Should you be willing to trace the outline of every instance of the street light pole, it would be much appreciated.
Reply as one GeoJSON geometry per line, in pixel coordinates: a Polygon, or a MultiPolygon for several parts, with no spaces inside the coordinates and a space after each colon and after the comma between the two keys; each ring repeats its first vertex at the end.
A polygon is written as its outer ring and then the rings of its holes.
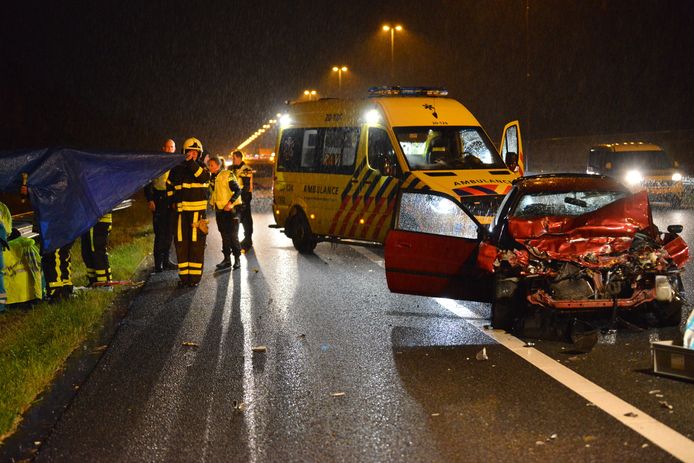
{"type": "Polygon", "coordinates": [[[391,60],[390,73],[391,81],[395,80],[394,79],[394,43],[395,31],[402,31],[403,27],[400,25],[392,26],[388,25],[384,25],[383,30],[390,33],[391,55],[391,60]]]}
{"type": "Polygon", "coordinates": [[[348,71],[348,67],[343,65],[341,66],[333,66],[331,71],[339,73],[338,74],[338,93],[341,97],[341,90],[342,72],[346,72],[348,71]]]}

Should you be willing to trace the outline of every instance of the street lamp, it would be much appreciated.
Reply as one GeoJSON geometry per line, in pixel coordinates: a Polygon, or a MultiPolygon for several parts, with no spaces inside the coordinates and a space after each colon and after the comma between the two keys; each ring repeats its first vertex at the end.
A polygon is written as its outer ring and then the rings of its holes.
{"type": "Polygon", "coordinates": [[[338,74],[338,88],[339,92],[338,92],[341,96],[341,89],[342,73],[348,71],[348,67],[343,65],[341,66],[333,66],[331,71],[339,73],[338,74]]]}
{"type": "Polygon", "coordinates": [[[313,100],[316,96],[317,95],[317,91],[315,90],[304,90],[304,94],[308,99],[309,101],[313,100]]]}
{"type": "Polygon", "coordinates": [[[385,25],[382,27],[383,31],[390,32],[391,54],[391,80],[395,79],[394,78],[394,42],[395,32],[397,31],[399,32],[403,30],[403,27],[400,25],[390,26],[392,25],[385,25]]]}

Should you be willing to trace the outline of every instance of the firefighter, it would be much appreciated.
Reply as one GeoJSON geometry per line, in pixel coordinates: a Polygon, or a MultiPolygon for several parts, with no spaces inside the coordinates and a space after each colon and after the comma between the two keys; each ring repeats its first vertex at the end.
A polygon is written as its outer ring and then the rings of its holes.
{"type": "MultiPolygon", "coordinates": [[[[74,243],[71,242],[53,251],[41,254],[41,265],[44,275],[46,290],[46,296],[51,303],[57,302],[62,299],[68,297],[72,294],[74,286],[71,280],[71,248],[74,243]]],[[[20,189],[20,194],[26,198],[29,193],[29,189],[27,185],[23,184],[20,189]]]]}
{"type": "Polygon", "coordinates": [[[209,203],[215,208],[216,222],[222,238],[222,251],[224,258],[216,267],[222,270],[233,266],[229,256],[234,255],[233,269],[240,269],[240,259],[241,249],[238,238],[239,222],[238,211],[241,205],[241,188],[233,172],[223,168],[222,162],[214,156],[208,163],[214,185],[209,203]]]}
{"type": "Polygon", "coordinates": [[[176,211],[176,221],[174,231],[174,241],[178,262],[179,286],[197,286],[202,276],[207,226],[206,214],[208,189],[210,175],[206,167],[199,162],[203,151],[201,142],[195,138],[188,138],[183,145],[183,152],[186,157],[184,161],[176,166],[171,170],[167,180],[167,196],[170,191],[176,211]]]}
{"type": "Polygon", "coordinates": [[[71,248],[74,243],[70,243],[53,251],[45,253],[41,255],[41,264],[45,279],[46,287],[46,294],[50,302],[56,302],[71,295],[73,291],[73,284],[71,280],[71,248]]]}
{"type": "MultiPolygon", "coordinates": [[[[145,195],[148,202],[148,206],[153,215],[153,230],[155,235],[153,248],[154,264],[154,272],[158,273],[167,270],[173,270],[178,269],[176,265],[170,261],[169,254],[171,245],[173,238],[173,226],[175,219],[175,211],[171,207],[169,198],[167,194],[173,195],[173,191],[167,193],[166,182],[170,171],[167,171],[159,177],[155,179],[145,187],[145,195]]],[[[171,139],[167,139],[161,150],[166,153],[175,153],[175,142],[171,139]]]]}
{"type": "Polygon", "coordinates": [[[239,208],[240,216],[240,222],[244,230],[244,237],[240,244],[245,253],[252,247],[253,221],[251,208],[253,185],[253,169],[243,161],[243,153],[237,150],[232,153],[232,159],[233,165],[231,169],[235,175],[242,183],[242,190],[241,197],[243,205],[239,208]]]}
{"type": "Polygon", "coordinates": [[[101,286],[107,286],[111,280],[111,270],[107,251],[108,239],[112,226],[112,213],[107,213],[86,233],[81,236],[81,253],[86,269],[90,287],[101,286]]]}

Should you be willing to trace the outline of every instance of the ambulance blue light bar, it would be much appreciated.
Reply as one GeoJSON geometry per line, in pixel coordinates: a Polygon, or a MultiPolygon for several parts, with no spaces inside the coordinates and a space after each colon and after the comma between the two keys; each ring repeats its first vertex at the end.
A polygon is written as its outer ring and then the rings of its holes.
{"type": "Polygon", "coordinates": [[[415,97],[428,96],[435,97],[448,95],[448,90],[441,87],[409,87],[387,86],[369,87],[369,97],[399,96],[404,97],[415,97]]]}

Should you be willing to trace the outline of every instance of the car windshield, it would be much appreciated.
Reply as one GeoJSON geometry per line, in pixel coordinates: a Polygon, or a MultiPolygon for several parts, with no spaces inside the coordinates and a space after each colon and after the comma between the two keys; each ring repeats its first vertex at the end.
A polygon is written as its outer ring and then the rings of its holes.
{"type": "Polygon", "coordinates": [[[548,216],[577,216],[592,212],[628,195],[628,193],[620,191],[571,191],[569,192],[542,192],[523,195],[511,213],[510,217],[525,218],[532,218],[548,216]]]}
{"type": "Polygon", "coordinates": [[[394,130],[409,166],[410,170],[449,170],[472,169],[507,168],[484,132],[478,127],[437,127],[398,127],[394,130]]]}

